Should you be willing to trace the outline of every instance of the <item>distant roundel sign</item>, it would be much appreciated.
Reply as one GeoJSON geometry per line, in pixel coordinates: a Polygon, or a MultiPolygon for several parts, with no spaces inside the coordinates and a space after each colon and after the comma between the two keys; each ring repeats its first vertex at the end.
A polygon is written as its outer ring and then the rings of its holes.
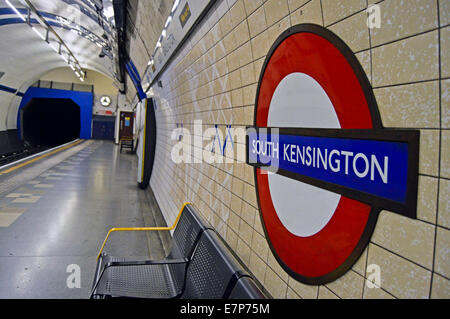
{"type": "Polygon", "coordinates": [[[412,218],[416,218],[419,132],[409,130],[388,130],[383,128],[371,86],[359,62],[350,49],[335,35],[322,27],[310,24],[304,24],[290,28],[278,38],[267,56],[260,78],[256,100],[254,127],[248,127],[247,148],[247,163],[254,166],[258,201],[262,223],[271,249],[281,266],[296,279],[308,284],[323,284],[334,280],[348,271],[357,260],[368,243],[374,229],[379,212],[384,209],[412,218]]]}

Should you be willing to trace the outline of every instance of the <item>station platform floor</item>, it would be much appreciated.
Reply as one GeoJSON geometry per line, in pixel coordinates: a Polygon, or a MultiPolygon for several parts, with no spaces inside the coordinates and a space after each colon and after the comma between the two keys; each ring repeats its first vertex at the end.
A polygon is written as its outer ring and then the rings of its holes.
{"type": "MultiPolygon", "coordinates": [[[[137,157],[124,152],[120,155],[119,148],[113,142],[88,140],[76,143],[61,151],[23,166],[14,169],[0,170],[0,298],[53,298],[89,298],[96,265],[96,258],[102,243],[109,229],[115,227],[166,226],[150,190],[143,191],[137,187],[137,157]],[[78,272],[79,268],[80,288],[73,288],[78,272]]],[[[112,234],[104,251],[112,255],[138,260],[150,258],[155,259],[162,258],[168,250],[169,234],[141,232],[129,232],[112,234]]]]}

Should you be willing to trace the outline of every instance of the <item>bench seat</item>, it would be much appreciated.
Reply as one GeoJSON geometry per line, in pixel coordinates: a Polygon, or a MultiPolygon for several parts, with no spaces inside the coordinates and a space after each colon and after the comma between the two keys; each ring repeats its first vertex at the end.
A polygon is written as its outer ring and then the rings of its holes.
{"type": "Polygon", "coordinates": [[[190,205],[186,205],[174,232],[172,249],[169,255],[164,260],[131,261],[103,254],[99,258],[94,280],[91,298],[140,298],[163,299],[177,298],[198,299],[227,299],[231,298],[248,299],[262,299],[267,298],[257,286],[252,277],[234,256],[218,234],[199,217],[190,205]]]}

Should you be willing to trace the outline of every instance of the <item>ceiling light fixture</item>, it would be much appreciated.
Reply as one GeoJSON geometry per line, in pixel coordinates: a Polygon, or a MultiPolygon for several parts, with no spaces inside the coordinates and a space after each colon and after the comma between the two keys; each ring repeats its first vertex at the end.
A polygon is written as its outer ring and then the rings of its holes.
{"type": "Polygon", "coordinates": [[[179,0],[175,0],[174,4],[172,8],[171,13],[174,13],[178,6],[180,1],[179,0]]]}
{"type": "Polygon", "coordinates": [[[31,27],[34,32],[43,40],[45,41],[46,40],[45,36],[40,33],[33,25],[32,27],[31,27]]]}

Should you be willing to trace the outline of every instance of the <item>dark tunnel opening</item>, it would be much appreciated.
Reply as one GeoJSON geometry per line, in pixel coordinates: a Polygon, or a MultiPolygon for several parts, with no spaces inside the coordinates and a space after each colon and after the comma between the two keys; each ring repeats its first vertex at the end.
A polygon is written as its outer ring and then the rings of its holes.
{"type": "Polygon", "coordinates": [[[21,113],[22,136],[25,143],[32,146],[42,146],[51,147],[63,144],[79,138],[81,125],[80,116],[80,107],[70,99],[42,98],[34,98],[22,108],[21,113]]]}

